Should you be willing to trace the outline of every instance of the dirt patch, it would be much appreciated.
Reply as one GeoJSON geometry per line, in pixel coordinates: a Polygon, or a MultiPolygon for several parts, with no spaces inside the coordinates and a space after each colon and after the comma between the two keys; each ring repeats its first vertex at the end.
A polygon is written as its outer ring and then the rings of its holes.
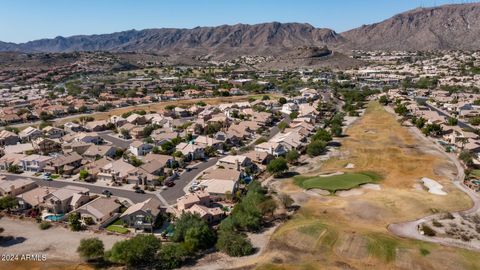
{"type": "Polygon", "coordinates": [[[360,259],[364,258],[368,256],[368,240],[363,237],[358,235],[352,234],[344,234],[340,239],[338,244],[337,244],[335,249],[337,254],[342,257],[350,258],[355,259],[360,259]]]}

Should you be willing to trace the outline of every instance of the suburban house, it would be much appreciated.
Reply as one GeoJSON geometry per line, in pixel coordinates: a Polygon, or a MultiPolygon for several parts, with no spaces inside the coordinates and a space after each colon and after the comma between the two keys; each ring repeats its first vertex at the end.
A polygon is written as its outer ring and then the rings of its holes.
{"type": "Polygon", "coordinates": [[[34,148],[32,144],[33,143],[19,143],[12,145],[8,145],[4,146],[4,151],[3,151],[5,155],[10,154],[26,154],[34,152],[34,148]]]}
{"type": "Polygon", "coordinates": [[[273,155],[270,154],[266,152],[252,150],[246,153],[243,153],[242,155],[247,157],[254,163],[258,165],[267,165],[270,161],[274,159],[273,155]]]}
{"type": "Polygon", "coordinates": [[[251,168],[253,164],[251,160],[247,157],[243,155],[228,155],[218,160],[216,164],[218,167],[222,167],[228,169],[239,170],[247,168],[251,168]]]}
{"type": "Polygon", "coordinates": [[[227,194],[233,194],[236,190],[238,185],[238,181],[242,178],[242,174],[239,170],[217,168],[204,172],[200,179],[206,179],[201,181],[201,186],[205,186],[205,191],[207,191],[210,195],[215,196],[223,197],[227,194]]]}
{"type": "Polygon", "coordinates": [[[80,141],[73,141],[71,142],[62,144],[62,150],[64,153],[68,153],[75,152],[80,155],[81,155],[92,145],[94,145],[92,143],[88,143],[80,141]]]}
{"type": "Polygon", "coordinates": [[[213,138],[209,138],[211,137],[201,135],[196,138],[195,137],[194,144],[200,146],[204,148],[209,147],[207,146],[212,147],[216,149],[221,149],[223,144],[222,143],[222,142],[213,138]]]}
{"type": "Polygon", "coordinates": [[[100,172],[96,175],[98,180],[107,181],[121,182],[127,178],[129,172],[130,172],[136,169],[134,166],[128,163],[121,159],[115,161],[113,161],[100,168],[100,172]]]}
{"type": "Polygon", "coordinates": [[[38,129],[32,127],[28,127],[21,131],[20,130],[19,136],[22,141],[31,141],[35,139],[43,136],[43,132],[38,129]]]}
{"type": "Polygon", "coordinates": [[[43,169],[48,172],[60,174],[73,174],[75,170],[79,168],[82,164],[82,162],[83,158],[78,154],[76,152],[72,152],[64,155],[60,155],[49,161],[48,166],[47,166],[43,169]]]}
{"type": "Polygon", "coordinates": [[[44,167],[47,166],[48,162],[54,158],[50,156],[46,156],[35,154],[32,155],[29,155],[24,157],[20,159],[21,166],[23,170],[24,171],[39,172],[43,171],[44,167]]]}
{"type": "Polygon", "coordinates": [[[64,127],[65,131],[70,132],[79,132],[83,130],[83,127],[80,125],[76,123],[70,122],[68,122],[64,124],[64,127]]]}
{"type": "Polygon", "coordinates": [[[279,133],[269,140],[270,143],[277,143],[283,146],[283,148],[287,151],[293,150],[294,149],[298,150],[303,146],[303,142],[302,141],[306,137],[304,137],[297,132],[293,131],[286,133],[279,133]]]}
{"type": "Polygon", "coordinates": [[[20,140],[20,137],[16,134],[10,131],[5,130],[1,130],[0,133],[0,146],[11,145],[17,144],[20,140]]]}
{"type": "Polygon", "coordinates": [[[102,120],[98,121],[94,121],[88,122],[84,125],[85,129],[91,132],[97,132],[105,130],[107,122],[105,120],[102,120]]]}
{"type": "Polygon", "coordinates": [[[199,215],[200,217],[209,223],[215,223],[220,221],[225,217],[225,213],[220,207],[216,207],[210,208],[202,205],[196,204],[186,210],[186,212],[199,215]]]}
{"type": "Polygon", "coordinates": [[[283,145],[277,142],[272,142],[268,141],[270,142],[266,142],[256,145],[254,149],[254,150],[258,152],[264,152],[266,153],[277,157],[282,155],[286,153],[287,151],[283,145]]]}
{"type": "Polygon", "coordinates": [[[117,149],[110,145],[91,145],[82,155],[86,160],[93,161],[100,158],[104,157],[108,157],[112,158],[115,156],[116,150],[117,149]]]}
{"type": "Polygon", "coordinates": [[[158,216],[161,212],[161,203],[156,197],[152,197],[142,202],[135,204],[129,207],[126,211],[121,214],[120,218],[123,222],[125,224],[130,227],[141,230],[151,230],[158,216]]]}
{"type": "Polygon", "coordinates": [[[42,130],[45,136],[46,137],[52,139],[58,139],[64,136],[66,133],[63,129],[50,126],[48,126],[42,129],[42,130]]]}
{"type": "Polygon", "coordinates": [[[126,118],[126,121],[131,124],[136,125],[145,125],[147,122],[146,118],[144,116],[134,113],[132,114],[126,118]]]}
{"type": "Polygon", "coordinates": [[[299,111],[298,110],[299,108],[297,104],[293,103],[287,103],[282,106],[281,112],[289,115],[290,114],[293,112],[299,111]]]}
{"type": "Polygon", "coordinates": [[[45,186],[42,186],[35,188],[19,195],[17,195],[17,199],[19,206],[22,210],[31,208],[39,206],[42,204],[44,204],[49,194],[57,190],[56,188],[49,187],[45,186]]]}
{"type": "Polygon", "coordinates": [[[100,227],[107,225],[118,217],[121,204],[117,203],[115,198],[107,197],[99,197],[81,206],[74,211],[80,213],[82,221],[87,217],[91,217],[96,224],[100,227]]]}
{"type": "Polygon", "coordinates": [[[57,139],[41,138],[37,138],[33,140],[32,141],[32,145],[35,151],[42,154],[46,155],[47,154],[58,152],[62,149],[62,145],[57,139]]]}
{"type": "Polygon", "coordinates": [[[139,141],[135,141],[131,143],[129,147],[129,151],[136,156],[144,156],[150,152],[153,148],[153,145],[139,141]]]}
{"type": "Polygon", "coordinates": [[[14,197],[18,195],[33,189],[37,187],[38,186],[35,182],[35,181],[29,179],[17,178],[19,179],[9,180],[0,180],[0,196],[10,196],[14,197]]]}
{"type": "Polygon", "coordinates": [[[21,166],[20,161],[20,160],[26,156],[27,155],[22,154],[18,154],[14,153],[10,154],[11,153],[7,154],[3,155],[5,156],[0,157],[0,170],[8,170],[9,167],[15,165],[21,166]]]}
{"type": "Polygon", "coordinates": [[[52,192],[46,196],[43,206],[50,212],[58,214],[61,213],[66,213],[77,208],[86,203],[90,200],[89,189],[81,187],[68,185],[52,192]]]}
{"type": "Polygon", "coordinates": [[[203,147],[193,144],[182,142],[176,146],[176,150],[181,152],[186,158],[191,160],[202,159],[205,157],[204,147],[203,147]]]}
{"type": "Polygon", "coordinates": [[[191,207],[196,204],[200,204],[205,206],[209,206],[211,203],[210,195],[207,191],[203,190],[200,190],[193,193],[189,193],[177,199],[177,209],[181,212],[191,207]]]}

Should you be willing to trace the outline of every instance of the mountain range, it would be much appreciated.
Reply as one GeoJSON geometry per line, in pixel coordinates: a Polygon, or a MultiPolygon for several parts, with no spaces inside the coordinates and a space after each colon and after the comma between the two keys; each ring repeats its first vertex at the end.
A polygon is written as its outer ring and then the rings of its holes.
{"type": "Polygon", "coordinates": [[[114,52],[153,52],[161,54],[210,55],[219,58],[227,58],[243,55],[280,55],[299,47],[328,47],[338,51],[349,51],[353,49],[370,50],[406,50],[410,51],[423,50],[476,50],[480,48],[480,3],[470,4],[447,5],[431,8],[419,8],[396,15],[382,22],[363,26],[341,33],[325,28],[316,28],[306,23],[280,23],[276,22],[251,25],[241,24],[210,27],[198,27],[191,29],[180,29],[168,28],[124,31],[110,34],[92,35],[82,35],[49,39],[42,39],[19,44],[0,42],[0,51],[33,52],[107,51],[114,52]]]}

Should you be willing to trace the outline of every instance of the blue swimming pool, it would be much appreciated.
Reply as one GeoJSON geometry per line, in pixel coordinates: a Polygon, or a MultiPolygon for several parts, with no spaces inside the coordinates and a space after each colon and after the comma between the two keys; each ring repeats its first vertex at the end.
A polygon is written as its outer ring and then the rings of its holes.
{"type": "Polygon", "coordinates": [[[58,214],[56,215],[49,215],[44,218],[45,220],[54,221],[61,221],[63,219],[64,215],[65,214],[58,214]]]}

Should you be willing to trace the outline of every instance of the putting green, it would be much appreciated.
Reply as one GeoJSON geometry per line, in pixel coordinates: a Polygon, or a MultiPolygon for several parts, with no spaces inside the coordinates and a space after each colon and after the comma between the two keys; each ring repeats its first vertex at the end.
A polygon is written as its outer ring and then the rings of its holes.
{"type": "Polygon", "coordinates": [[[376,182],[382,178],[379,175],[373,172],[359,172],[357,173],[347,173],[339,175],[325,176],[315,176],[311,177],[301,176],[294,176],[294,182],[298,185],[306,189],[311,189],[316,188],[326,190],[334,193],[339,190],[348,190],[359,186],[363,184],[376,182]]]}

